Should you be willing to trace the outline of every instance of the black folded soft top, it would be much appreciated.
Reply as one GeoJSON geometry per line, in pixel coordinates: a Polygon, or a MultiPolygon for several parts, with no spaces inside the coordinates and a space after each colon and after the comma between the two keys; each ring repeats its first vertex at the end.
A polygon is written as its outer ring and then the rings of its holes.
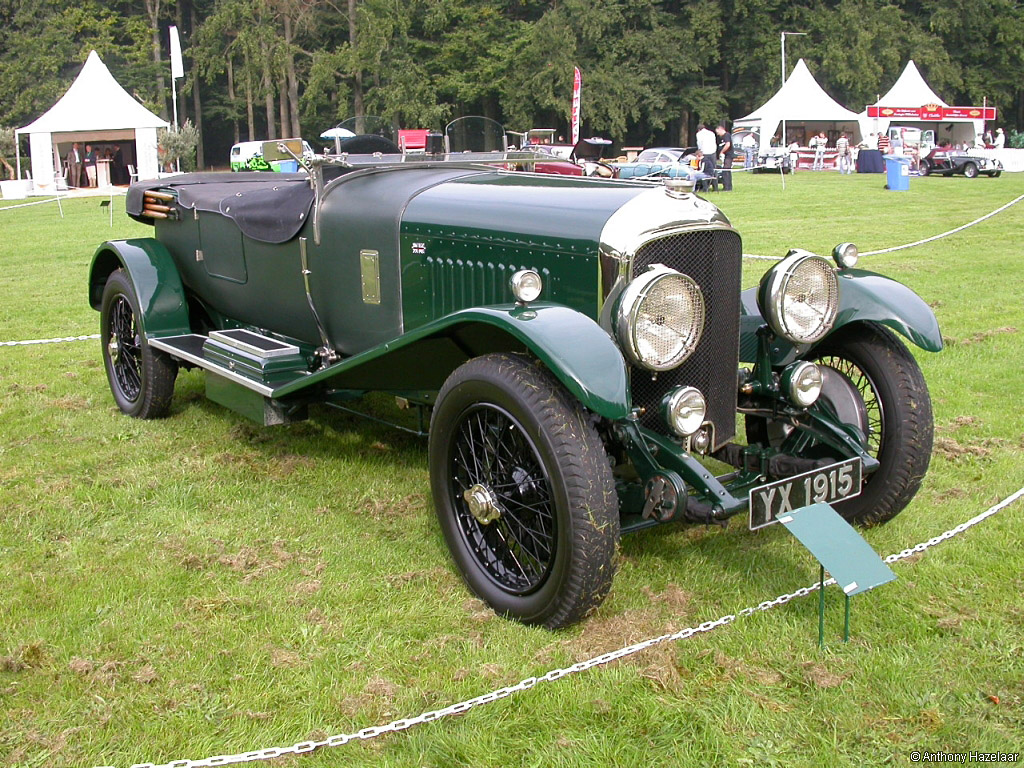
{"type": "Polygon", "coordinates": [[[218,213],[232,219],[244,235],[258,241],[272,243],[283,243],[296,236],[308,217],[314,198],[314,192],[306,173],[243,172],[239,173],[194,173],[134,183],[127,192],[126,209],[129,216],[144,223],[152,223],[152,219],[142,216],[144,193],[151,190],[164,190],[176,193],[178,205],[184,208],[218,213]]]}

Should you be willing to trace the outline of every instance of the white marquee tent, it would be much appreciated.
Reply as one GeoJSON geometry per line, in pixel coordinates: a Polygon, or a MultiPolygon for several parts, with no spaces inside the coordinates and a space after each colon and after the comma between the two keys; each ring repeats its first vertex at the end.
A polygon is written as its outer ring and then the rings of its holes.
{"type": "MultiPolygon", "coordinates": [[[[96,52],[92,51],[75,81],[53,107],[30,125],[17,129],[16,134],[29,134],[33,181],[37,191],[51,191],[56,172],[59,177],[62,160],[73,142],[134,143],[139,179],[156,178],[159,168],[157,149],[157,129],[168,126],[167,122],[154,114],[128,93],[113,77],[96,52]]],[[[18,171],[20,177],[20,155],[18,171]]]]}
{"type": "Polygon", "coordinates": [[[848,132],[855,140],[859,140],[860,128],[857,114],[840,105],[825,92],[813,77],[803,59],[800,59],[785,83],[775,95],[759,108],[745,117],[734,122],[734,129],[750,128],[759,131],[761,146],[766,147],[784,120],[788,125],[798,125],[810,132],[835,130],[848,132]]]}
{"type": "MultiPolygon", "coordinates": [[[[936,132],[936,142],[947,139],[954,144],[973,145],[976,136],[983,132],[983,120],[965,117],[957,118],[946,117],[941,120],[916,120],[912,118],[873,118],[868,116],[866,110],[859,115],[862,133],[886,133],[892,123],[936,132]]],[[[895,108],[918,108],[930,105],[949,107],[930,87],[920,73],[913,60],[909,60],[900,76],[890,90],[872,106],[895,108]]]]}

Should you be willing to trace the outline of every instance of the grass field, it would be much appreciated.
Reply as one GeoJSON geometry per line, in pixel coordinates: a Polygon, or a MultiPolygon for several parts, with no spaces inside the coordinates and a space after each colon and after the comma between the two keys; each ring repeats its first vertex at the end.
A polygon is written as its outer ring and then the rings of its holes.
{"type": "MultiPolygon", "coordinates": [[[[643,639],[707,621],[812,583],[817,573],[811,557],[777,526],[751,534],[739,520],[724,529],[674,526],[626,537],[613,593],[592,619],[570,630],[550,633],[497,619],[465,590],[449,559],[429,501],[425,444],[417,438],[334,412],[316,411],[307,423],[262,429],[205,400],[200,372],[180,374],[170,419],[134,422],[116,411],[103,374],[98,341],[0,348],[0,764],[17,768],[132,764],[241,752],[347,732],[440,707],[643,639]]],[[[397,734],[281,761],[288,766],[850,766],[909,765],[912,750],[1024,752],[1024,500],[959,537],[894,566],[898,580],[854,601],[852,641],[841,643],[841,592],[829,590],[828,648],[817,649],[814,596],[450,718],[397,734]]],[[[864,535],[880,554],[897,552],[953,527],[1024,486],[1024,353],[1023,203],[975,227],[930,245],[865,259],[863,265],[909,284],[934,307],[948,345],[937,356],[915,350],[932,391],[937,431],[931,470],[917,499],[897,519],[864,535]]],[[[711,194],[743,234],[746,253],[782,256],[793,245],[824,253],[846,239],[869,251],[930,236],[977,218],[1024,193],[1024,174],[991,179],[914,179],[908,192],[883,191],[883,177],[802,173],[781,188],[779,176],[737,177],[735,192],[711,194]]],[[[97,333],[99,317],[86,302],[86,275],[93,249],[104,239],[147,234],[118,208],[112,230],[96,199],[33,208],[0,213],[0,341],[97,333]]],[[[744,284],[754,285],[768,262],[746,261],[744,284]]]]}

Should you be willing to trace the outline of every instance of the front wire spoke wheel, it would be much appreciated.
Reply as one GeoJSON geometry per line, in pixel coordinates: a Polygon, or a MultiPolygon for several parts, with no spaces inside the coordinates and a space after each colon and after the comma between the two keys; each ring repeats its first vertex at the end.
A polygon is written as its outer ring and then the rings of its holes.
{"type": "Polygon", "coordinates": [[[513,593],[524,594],[536,588],[547,574],[553,553],[554,519],[550,505],[549,479],[544,475],[535,449],[522,429],[508,413],[493,406],[481,406],[466,413],[456,429],[456,468],[452,491],[455,498],[460,529],[468,545],[476,552],[481,568],[501,587],[513,593]],[[464,495],[476,488],[489,495],[487,511],[475,515],[464,495]]]}
{"type": "Polygon", "coordinates": [[[597,607],[610,589],[619,530],[618,505],[611,470],[602,443],[583,409],[548,371],[521,355],[497,354],[476,358],[459,367],[440,390],[431,420],[430,441],[431,484],[437,516],[452,556],[468,586],[498,613],[523,622],[554,628],[576,623],[597,607]]]}

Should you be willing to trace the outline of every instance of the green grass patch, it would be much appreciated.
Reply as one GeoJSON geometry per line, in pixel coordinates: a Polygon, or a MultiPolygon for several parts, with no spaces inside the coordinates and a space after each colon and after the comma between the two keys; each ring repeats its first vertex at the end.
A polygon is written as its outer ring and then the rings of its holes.
{"type": "MultiPolygon", "coordinates": [[[[642,639],[719,617],[813,582],[817,571],[809,556],[779,527],[751,534],[739,519],[724,529],[672,526],[627,537],[612,595],[592,619],[568,631],[551,632],[502,621],[469,595],[450,562],[430,504],[424,441],[327,409],[314,409],[310,421],[286,427],[260,428],[205,400],[200,372],[181,373],[170,418],[142,423],[119,414],[106,387],[98,341],[0,349],[0,764],[14,766],[124,765],[240,752],[355,730],[456,702],[642,639]]],[[[841,644],[841,593],[829,591],[827,650],[816,648],[816,599],[803,599],[694,637],[411,731],[281,762],[298,766],[715,765],[856,766],[909,763],[910,751],[1021,751],[1024,728],[1024,506],[1022,501],[967,533],[894,567],[898,580],[854,601],[852,642],[841,644]]],[[[1019,254],[1024,202],[974,228],[923,247],[864,259],[863,266],[906,282],[934,307],[948,345],[941,354],[917,353],[932,392],[937,432],[931,471],[914,503],[891,523],[864,533],[876,550],[887,555],[951,528],[1024,485],[1024,388],[1019,373],[1024,327],[1024,265],[1019,254]]],[[[980,179],[913,179],[909,192],[885,192],[884,177],[802,173],[792,177],[736,175],[735,192],[710,194],[743,233],[746,253],[782,256],[792,246],[824,253],[846,239],[869,251],[933,235],[981,216],[1024,192],[1024,174],[980,179]]],[[[149,234],[117,208],[112,229],[97,199],[65,200],[63,220],[53,204],[0,213],[0,341],[97,333],[99,316],[87,304],[86,277],[92,253],[102,240],[149,234]]],[[[748,260],[743,284],[753,285],[769,264],[748,260]]]]}

